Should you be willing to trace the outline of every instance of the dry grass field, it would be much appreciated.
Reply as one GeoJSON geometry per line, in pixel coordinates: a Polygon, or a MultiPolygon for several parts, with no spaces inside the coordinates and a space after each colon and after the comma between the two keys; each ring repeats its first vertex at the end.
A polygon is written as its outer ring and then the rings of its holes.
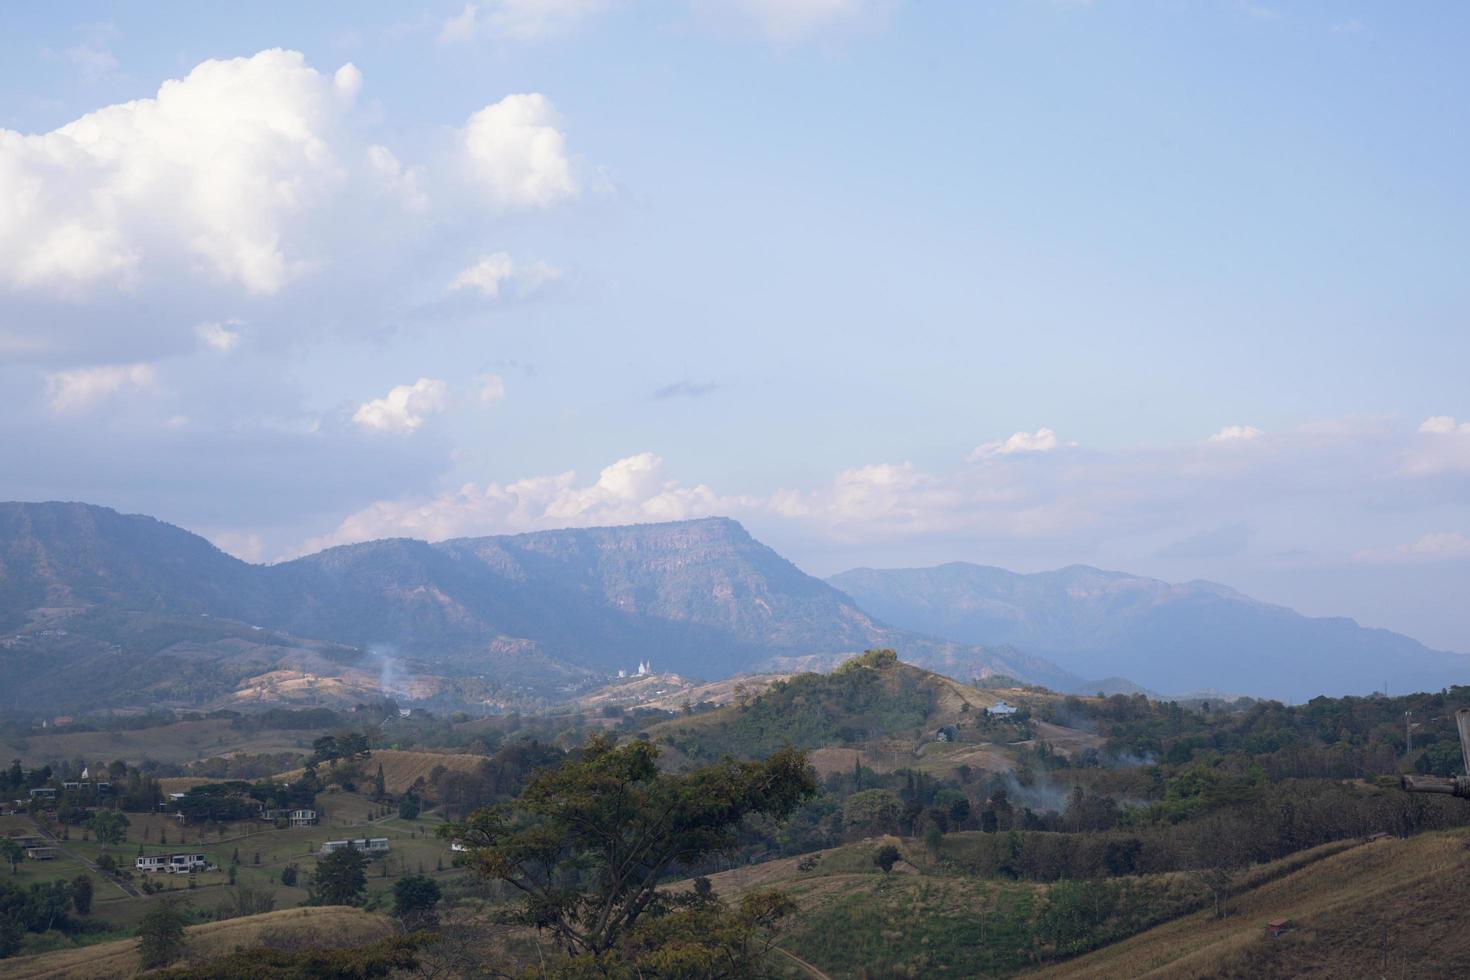
{"type": "MultiPolygon", "coordinates": [[[[236,948],[261,944],[264,940],[324,947],[361,945],[389,933],[390,927],[387,917],[348,907],[313,907],[282,910],[251,917],[192,926],[187,931],[188,963],[229,954],[236,948]]],[[[4,975],[10,980],[97,980],[135,975],[139,971],[136,940],[123,940],[84,948],[9,959],[4,962],[4,975]]]]}
{"type": "Polygon", "coordinates": [[[79,732],[33,735],[5,743],[0,748],[5,760],[20,758],[25,765],[38,765],[49,761],[81,759],[94,763],[120,759],[136,765],[146,759],[167,764],[180,764],[211,757],[245,753],[310,752],[311,741],[323,733],[314,730],[246,732],[233,727],[229,719],[205,719],[121,732],[79,732]]]}
{"type": "MultiPolygon", "coordinates": [[[[375,774],[379,765],[383,768],[385,789],[391,794],[400,794],[407,791],[419,777],[427,779],[432,771],[439,765],[451,770],[468,772],[474,770],[485,760],[485,756],[462,753],[447,753],[377,749],[372,752],[371,757],[362,764],[362,770],[369,778],[375,774]]],[[[287,781],[299,779],[305,771],[299,769],[280,774],[276,778],[287,781]]],[[[328,779],[324,768],[320,772],[323,779],[328,779]]]]}
{"type": "Polygon", "coordinates": [[[1346,978],[1470,976],[1470,917],[1463,888],[1470,871],[1470,832],[1459,830],[1400,840],[1384,840],[1346,850],[1248,890],[1231,901],[1232,914],[1221,920],[1206,911],[1179,918],[1093,953],[1034,974],[1050,978],[1148,977],[1153,978],[1346,978]],[[1266,936],[1267,921],[1288,918],[1295,927],[1276,940],[1266,936]]]}

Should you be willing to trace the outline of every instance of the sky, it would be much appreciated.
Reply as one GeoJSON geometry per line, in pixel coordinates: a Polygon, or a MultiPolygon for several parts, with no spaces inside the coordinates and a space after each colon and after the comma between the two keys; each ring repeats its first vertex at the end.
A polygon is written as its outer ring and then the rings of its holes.
{"type": "Polygon", "coordinates": [[[459,0],[426,4],[9,4],[0,18],[0,499],[88,501],[179,523],[249,561],[274,561],[337,544],[393,535],[427,538],[730,515],[810,573],[964,560],[1030,571],[1081,563],[1181,581],[1206,578],[1313,615],[1341,615],[1470,652],[1470,181],[1470,7],[1446,3],[1014,0],[922,3],[912,0],[459,0]]]}

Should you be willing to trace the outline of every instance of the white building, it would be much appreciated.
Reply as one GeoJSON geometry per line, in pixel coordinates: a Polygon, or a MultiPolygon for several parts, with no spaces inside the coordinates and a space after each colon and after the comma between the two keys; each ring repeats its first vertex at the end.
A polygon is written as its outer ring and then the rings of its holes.
{"type": "Polygon", "coordinates": [[[988,712],[993,715],[1006,716],[1012,715],[1017,711],[1016,707],[1009,705],[1006,701],[1002,700],[989,708],[988,712]]]}
{"type": "Polygon", "coordinates": [[[325,842],[321,848],[319,853],[324,856],[346,848],[351,847],[363,852],[370,857],[389,853],[389,839],[385,837],[371,838],[347,839],[325,842]]]}
{"type": "Polygon", "coordinates": [[[173,874],[180,873],[190,873],[204,869],[208,865],[204,853],[188,852],[183,853],[148,855],[139,856],[135,862],[135,868],[141,872],[150,873],[160,872],[173,874]]]}

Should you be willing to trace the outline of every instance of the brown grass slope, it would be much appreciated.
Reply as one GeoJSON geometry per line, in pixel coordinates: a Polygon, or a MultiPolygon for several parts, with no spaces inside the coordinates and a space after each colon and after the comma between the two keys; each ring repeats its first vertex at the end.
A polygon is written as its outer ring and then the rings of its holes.
{"type": "Polygon", "coordinates": [[[1470,879],[1470,832],[1458,830],[1401,840],[1386,840],[1352,848],[1244,892],[1231,902],[1232,914],[1220,921],[1207,912],[1182,917],[1077,959],[1033,974],[1040,977],[1259,978],[1449,977],[1470,975],[1470,903],[1466,903],[1465,882],[1470,879]],[[1296,928],[1276,940],[1266,937],[1266,923],[1276,918],[1290,918],[1296,928]]]}
{"type": "MultiPolygon", "coordinates": [[[[251,947],[267,940],[316,947],[345,947],[369,943],[387,934],[391,928],[388,918],[350,907],[304,907],[188,927],[186,962],[193,963],[228,954],[238,947],[251,947]]],[[[45,978],[84,980],[133,976],[139,972],[136,940],[127,940],[6,960],[0,970],[8,980],[39,980],[45,978]]]]}
{"type": "MultiPolygon", "coordinates": [[[[487,758],[478,754],[376,749],[360,768],[371,779],[380,764],[383,768],[385,788],[389,793],[400,794],[407,791],[420,776],[427,780],[434,769],[440,766],[450,770],[472,772],[487,758]]],[[[280,774],[277,778],[288,781],[300,778],[305,770],[298,769],[280,774]]],[[[318,771],[324,781],[329,780],[329,771],[324,767],[318,771]]]]}

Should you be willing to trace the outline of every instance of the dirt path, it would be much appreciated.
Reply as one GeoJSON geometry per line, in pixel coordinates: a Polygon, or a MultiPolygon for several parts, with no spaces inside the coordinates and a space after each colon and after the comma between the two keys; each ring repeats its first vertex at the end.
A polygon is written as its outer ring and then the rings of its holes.
{"type": "Polygon", "coordinates": [[[33,819],[28,817],[29,821],[39,834],[50,842],[60,852],[116,886],[127,896],[136,898],[142,897],[142,893],[133,886],[109,875],[102,871],[95,863],[68,849],[52,834],[33,819]]]}
{"type": "Polygon", "coordinates": [[[833,980],[833,978],[812,964],[793,953],[781,947],[775,947],[776,951],[782,954],[810,973],[814,977],[818,978],[818,980],[833,980]]]}

